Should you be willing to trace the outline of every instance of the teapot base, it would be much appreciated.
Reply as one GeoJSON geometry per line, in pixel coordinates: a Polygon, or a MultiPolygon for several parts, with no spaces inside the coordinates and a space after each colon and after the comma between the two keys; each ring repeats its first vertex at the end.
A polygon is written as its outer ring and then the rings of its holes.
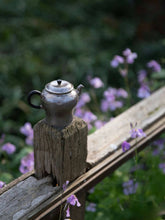
{"type": "Polygon", "coordinates": [[[67,114],[66,116],[62,115],[62,117],[52,117],[54,118],[46,117],[45,119],[46,123],[51,126],[59,130],[61,130],[69,125],[73,120],[73,115],[71,114],[68,116],[67,114]]]}

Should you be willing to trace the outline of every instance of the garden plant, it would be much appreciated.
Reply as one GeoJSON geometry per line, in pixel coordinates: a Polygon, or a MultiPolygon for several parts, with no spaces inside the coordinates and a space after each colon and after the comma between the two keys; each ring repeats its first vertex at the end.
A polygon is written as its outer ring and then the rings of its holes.
{"type": "MultiPolygon", "coordinates": [[[[19,1],[14,0],[7,3],[2,3],[1,11],[3,23],[0,29],[1,36],[0,65],[0,182],[0,189],[16,178],[34,168],[33,141],[33,125],[45,116],[43,111],[37,112],[29,107],[26,100],[28,92],[34,88],[42,89],[46,82],[61,78],[76,84],[82,83],[85,88],[73,113],[87,122],[89,134],[100,128],[124,111],[141,100],[148,97],[155,91],[164,85],[165,75],[163,49],[165,42],[157,31],[148,40],[145,35],[141,41],[136,35],[139,19],[132,14],[137,10],[135,6],[128,1],[117,4],[112,1],[105,1],[101,2],[96,0],[90,3],[86,1],[73,1],[69,4],[65,0],[55,4],[51,1],[46,2],[40,1],[19,1]],[[111,13],[107,12],[111,7],[111,13]],[[126,9],[131,7],[132,11],[126,9]],[[94,13],[92,8],[96,9],[94,13]]],[[[164,219],[165,193],[164,181],[165,177],[165,138],[163,134],[148,145],[145,150],[141,152],[88,192],[86,206],[86,220],[93,219],[97,220],[108,219],[145,220],[149,219],[158,220],[164,219]]],[[[130,124],[131,139],[137,139],[145,136],[144,132],[138,125],[138,121],[134,124],[130,124]]],[[[77,198],[73,194],[67,204],[76,205],[80,205],[77,198]]],[[[129,142],[124,141],[121,147],[124,153],[131,148],[129,142]]],[[[67,205],[66,210],[69,217],[69,210],[67,205]]],[[[36,98],[35,102],[40,102],[36,98]]]]}

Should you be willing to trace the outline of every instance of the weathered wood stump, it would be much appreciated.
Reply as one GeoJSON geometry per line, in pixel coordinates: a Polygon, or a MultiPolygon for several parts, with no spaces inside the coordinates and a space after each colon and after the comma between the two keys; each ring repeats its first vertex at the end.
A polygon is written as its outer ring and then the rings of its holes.
{"type": "Polygon", "coordinates": [[[57,182],[61,187],[67,180],[72,181],[82,174],[86,171],[87,144],[87,126],[85,122],[80,118],[74,117],[73,121],[68,126],[61,130],[48,125],[44,119],[38,122],[34,127],[34,148],[35,170],[35,174],[38,179],[40,179],[50,174],[57,182]]]}

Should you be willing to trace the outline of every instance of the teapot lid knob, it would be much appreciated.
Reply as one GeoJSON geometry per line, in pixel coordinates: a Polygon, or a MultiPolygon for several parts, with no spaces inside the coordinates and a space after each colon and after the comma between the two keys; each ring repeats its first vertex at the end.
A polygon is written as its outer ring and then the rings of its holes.
{"type": "Polygon", "coordinates": [[[57,82],[59,86],[61,85],[62,81],[61,79],[58,79],[57,82]]]}

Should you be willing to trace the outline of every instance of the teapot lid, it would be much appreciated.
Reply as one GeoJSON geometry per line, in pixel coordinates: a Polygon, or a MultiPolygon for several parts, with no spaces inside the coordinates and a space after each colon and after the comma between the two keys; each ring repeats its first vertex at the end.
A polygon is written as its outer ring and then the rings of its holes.
{"type": "Polygon", "coordinates": [[[63,94],[70,93],[73,89],[74,88],[72,84],[64,80],[58,79],[59,80],[55,80],[49,83],[45,86],[45,90],[49,92],[49,93],[58,94],[63,94]]]}

